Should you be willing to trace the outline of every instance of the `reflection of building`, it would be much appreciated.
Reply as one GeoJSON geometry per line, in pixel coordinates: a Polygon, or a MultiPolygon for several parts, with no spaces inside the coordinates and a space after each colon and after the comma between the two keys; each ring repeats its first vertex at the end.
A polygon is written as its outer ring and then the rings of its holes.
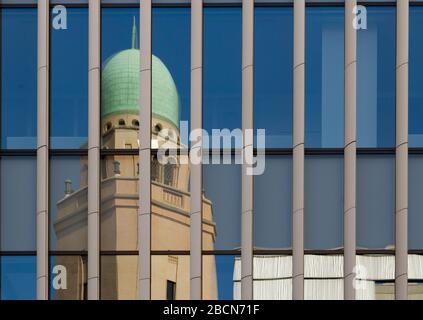
{"type": "MultiPolygon", "coordinates": [[[[343,299],[343,255],[304,255],[305,270],[304,279],[304,298],[314,300],[319,299],[338,300],[343,299]]],[[[356,298],[360,300],[379,300],[394,299],[395,255],[357,255],[356,284],[356,298]]],[[[254,256],[254,299],[261,300],[273,299],[278,300],[292,300],[292,256],[254,256]]],[[[409,299],[423,299],[423,283],[419,280],[423,278],[423,257],[419,255],[408,255],[409,299]]],[[[233,277],[234,283],[234,299],[240,299],[241,261],[236,258],[233,277]]]]}
{"type": "MultiPolygon", "coordinates": [[[[139,52],[135,43],[136,36],[134,31],[132,49],[121,51],[106,61],[102,75],[102,114],[101,133],[104,149],[138,149],[139,119],[139,52]]],[[[138,156],[114,155],[103,158],[101,172],[101,251],[138,251],[138,156]]],[[[182,156],[175,156],[176,163],[161,165],[156,157],[152,156],[152,174],[151,195],[152,199],[151,234],[152,250],[174,250],[189,251],[190,233],[189,206],[190,202],[188,165],[177,164],[182,156]]],[[[179,138],[179,102],[178,93],[171,74],[159,58],[152,56],[152,147],[156,148],[166,142],[176,148],[181,146],[179,138]],[[168,128],[167,140],[162,134],[168,128]]],[[[58,202],[58,214],[54,226],[57,237],[57,250],[71,250],[76,247],[87,249],[87,159],[81,159],[81,189],[73,191],[68,180],[64,198],[58,202]]],[[[106,255],[101,258],[101,298],[106,299],[132,299],[137,298],[138,256],[128,255],[106,255]]],[[[165,299],[171,296],[178,299],[189,299],[189,256],[176,256],[161,255],[152,257],[152,299],[165,299]]],[[[86,262],[80,257],[56,257],[56,264],[64,264],[68,269],[68,290],[57,291],[58,298],[83,298],[85,292],[86,262]]],[[[203,204],[203,247],[207,250],[213,250],[216,230],[212,220],[212,203],[204,197],[203,204]]],[[[217,298],[215,258],[209,257],[203,261],[203,272],[208,275],[203,283],[205,298],[217,298]]]]}

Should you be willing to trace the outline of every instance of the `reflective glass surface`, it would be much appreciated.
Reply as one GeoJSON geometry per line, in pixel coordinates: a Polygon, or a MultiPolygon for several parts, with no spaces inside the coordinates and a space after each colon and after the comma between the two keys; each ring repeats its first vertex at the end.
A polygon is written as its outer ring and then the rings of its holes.
{"type": "MultiPolygon", "coordinates": [[[[217,8],[207,7],[202,11],[204,12],[203,73],[203,128],[211,135],[213,129],[218,130],[227,129],[230,131],[241,128],[242,97],[241,93],[242,81],[242,36],[242,19],[241,8],[217,8]]],[[[241,147],[240,143],[233,140],[232,146],[241,147]]]]}
{"type": "Polygon", "coordinates": [[[262,248],[269,248],[278,249],[291,247],[292,229],[292,156],[266,156],[266,168],[263,175],[254,176],[254,245],[257,249],[262,248]]]}
{"type": "Polygon", "coordinates": [[[395,202],[395,160],[393,155],[359,155],[357,158],[357,206],[356,213],[357,247],[361,248],[382,249],[392,249],[394,242],[394,224],[395,202]]]}
{"type": "Polygon", "coordinates": [[[36,158],[34,157],[5,156],[0,158],[0,236],[1,238],[0,247],[2,251],[28,251],[35,250],[36,246],[36,158]]]}
{"type": "Polygon", "coordinates": [[[306,34],[305,89],[305,106],[306,110],[305,121],[305,147],[343,147],[343,135],[344,75],[344,9],[332,7],[306,7],[306,34]]]}
{"type": "Polygon", "coordinates": [[[88,163],[87,156],[80,157],[74,156],[56,157],[50,158],[50,245],[50,250],[60,251],[79,250],[87,250],[88,198],[87,179],[88,181],[88,163]]]}
{"type": "Polygon", "coordinates": [[[305,201],[304,222],[305,248],[310,249],[332,249],[342,247],[343,243],[343,187],[344,183],[343,178],[343,157],[338,155],[334,156],[319,156],[307,156],[305,160],[305,201]]]}
{"type": "Polygon", "coordinates": [[[2,300],[35,300],[36,296],[36,256],[2,256],[0,259],[1,266],[0,271],[0,295],[2,300]]]}
{"type": "Polygon", "coordinates": [[[292,8],[269,7],[255,7],[254,18],[254,125],[256,129],[266,129],[266,147],[273,148],[287,148],[292,146],[292,92],[293,88],[292,79],[293,51],[293,12],[292,8]]]}
{"type": "Polygon", "coordinates": [[[395,75],[396,55],[396,11],[394,6],[390,7],[370,6],[367,9],[367,29],[361,29],[357,31],[357,147],[393,147],[395,144],[395,105],[396,79],[395,75]]]}
{"type": "Polygon", "coordinates": [[[37,10],[32,8],[1,8],[1,15],[1,133],[1,149],[35,149],[37,144],[36,140],[37,130],[37,10]]]}
{"type": "Polygon", "coordinates": [[[62,12],[56,13],[52,11],[51,16],[50,47],[51,47],[50,60],[50,140],[50,147],[56,149],[70,149],[87,148],[88,122],[88,9],[78,8],[68,8],[66,11],[66,22],[61,17],[62,12]]]}

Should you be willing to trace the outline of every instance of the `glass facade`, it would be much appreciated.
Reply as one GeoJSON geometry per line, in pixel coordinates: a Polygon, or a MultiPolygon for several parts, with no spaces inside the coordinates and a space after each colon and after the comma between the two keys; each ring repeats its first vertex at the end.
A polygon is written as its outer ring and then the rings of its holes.
{"type": "Polygon", "coordinates": [[[96,21],[86,2],[59,9],[52,3],[44,15],[38,6],[0,5],[1,62],[0,77],[0,299],[5,300],[41,299],[62,300],[133,300],[146,292],[154,300],[192,300],[194,291],[204,300],[238,300],[249,296],[241,288],[251,288],[251,299],[292,300],[297,276],[303,276],[302,300],[345,299],[346,277],[343,270],[351,250],[344,242],[350,228],[356,228],[355,298],[362,300],[394,299],[398,284],[395,253],[404,249],[395,238],[395,230],[408,234],[408,269],[406,281],[409,299],[423,299],[423,226],[421,193],[423,177],[422,59],[423,49],[418,33],[423,25],[423,7],[410,4],[409,31],[408,117],[404,116],[403,93],[402,61],[397,61],[398,28],[398,10],[394,4],[366,2],[366,28],[358,28],[356,58],[351,65],[345,66],[349,45],[346,31],[344,3],[315,2],[306,4],[304,22],[304,61],[297,61],[294,34],[299,25],[291,2],[254,3],[253,21],[244,18],[241,3],[204,5],[200,14],[188,3],[173,5],[153,2],[151,18],[135,4],[101,3],[96,21]],[[190,123],[201,123],[204,150],[200,169],[193,161],[198,150],[192,146],[190,123]],[[344,85],[349,68],[354,68],[357,87],[355,115],[347,112],[350,88],[344,85]],[[357,149],[352,158],[343,136],[352,122],[356,133],[357,149]],[[251,145],[261,173],[249,176],[248,150],[251,145]],[[408,146],[396,148],[396,137],[408,122],[408,146]],[[48,42],[37,36],[40,16],[48,24],[48,42]],[[258,129],[265,129],[265,154],[259,158],[258,129]],[[396,216],[407,211],[408,224],[396,225],[396,216]],[[407,208],[399,208],[398,195],[406,193],[407,208]],[[355,226],[343,219],[351,212],[355,212],[355,226]],[[45,277],[47,283],[44,296],[37,288],[45,277]],[[143,65],[145,56],[151,48],[151,66],[143,65]],[[253,131],[251,142],[243,132],[251,124],[253,131]],[[150,107],[151,119],[142,118],[139,114],[150,107]],[[40,66],[44,52],[48,58],[48,66],[40,66]],[[252,263],[251,275],[241,267],[252,263]],[[298,257],[304,261],[304,269],[298,270],[298,257]],[[408,169],[401,159],[408,153],[408,169]],[[146,168],[150,169],[150,180],[145,180],[146,168]],[[151,43],[142,38],[151,32],[151,43]],[[196,32],[202,28],[202,42],[196,32]],[[355,181],[355,190],[347,184],[355,181]]]}
{"type": "Polygon", "coordinates": [[[88,76],[87,72],[88,66],[88,10],[85,8],[67,8],[67,14],[66,29],[54,27],[56,15],[53,9],[51,14],[52,26],[50,36],[51,53],[50,62],[51,66],[50,83],[51,90],[50,101],[50,147],[53,149],[72,149],[87,148],[88,126],[88,76]],[[67,62],[72,60],[72,64],[67,62]]]}
{"type": "Polygon", "coordinates": [[[344,8],[308,7],[306,11],[306,71],[305,96],[306,112],[305,121],[306,125],[305,134],[305,147],[317,147],[334,148],[343,146],[343,109],[344,96],[343,92],[344,66],[344,8]]]}
{"type": "Polygon", "coordinates": [[[395,101],[396,97],[395,92],[396,85],[395,81],[396,51],[396,12],[395,7],[367,7],[367,29],[357,30],[357,37],[357,147],[369,148],[395,147],[395,101]]]}
{"type": "Polygon", "coordinates": [[[32,8],[1,8],[1,37],[2,41],[1,50],[1,102],[2,106],[1,111],[1,149],[33,149],[36,147],[37,125],[36,121],[37,117],[37,10],[32,8]]]}

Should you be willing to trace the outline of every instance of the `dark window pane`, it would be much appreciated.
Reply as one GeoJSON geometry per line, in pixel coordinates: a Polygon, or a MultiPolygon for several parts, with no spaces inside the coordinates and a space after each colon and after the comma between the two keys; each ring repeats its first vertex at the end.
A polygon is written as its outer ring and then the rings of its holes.
{"type": "MultiPolygon", "coordinates": [[[[213,129],[219,130],[224,129],[232,130],[241,128],[241,114],[242,58],[242,21],[241,8],[204,8],[204,45],[203,94],[203,128],[211,135],[213,129]]],[[[233,142],[232,146],[241,146],[240,143],[233,142]]]]}
{"type": "Polygon", "coordinates": [[[363,248],[392,248],[394,241],[394,224],[395,202],[395,160],[393,155],[358,155],[357,161],[357,246],[363,248]]]}
{"type": "Polygon", "coordinates": [[[367,7],[367,30],[362,29],[357,31],[357,142],[359,147],[393,147],[395,144],[395,91],[396,85],[395,81],[396,47],[395,43],[396,39],[396,32],[395,7],[381,7],[367,7]]]}
{"type": "MultiPolygon", "coordinates": [[[[203,219],[208,219],[215,224],[214,231],[215,237],[213,243],[203,243],[203,249],[208,250],[216,249],[217,250],[232,250],[240,247],[241,231],[241,166],[236,164],[210,164],[203,165],[203,188],[205,193],[206,201],[210,201],[210,213],[203,211],[203,219]]],[[[232,159],[232,163],[236,163],[233,157],[232,159]]]]}
{"type": "Polygon", "coordinates": [[[50,300],[82,300],[87,299],[87,256],[75,256],[68,255],[64,256],[50,256],[50,300]]]}
{"type": "Polygon", "coordinates": [[[256,248],[287,248],[291,247],[292,229],[292,156],[266,156],[266,168],[263,175],[254,176],[254,244],[256,248]]]}
{"type": "Polygon", "coordinates": [[[87,250],[87,229],[88,209],[87,194],[88,164],[87,157],[71,157],[52,157],[50,160],[50,250],[64,251],[65,250],[87,250]]]}
{"type": "Polygon", "coordinates": [[[16,9],[9,9],[1,9],[1,84],[1,148],[6,149],[35,149],[37,144],[36,140],[37,130],[37,9],[22,8],[16,9]]]}
{"type": "Polygon", "coordinates": [[[175,300],[176,287],[176,283],[172,281],[167,280],[166,298],[166,300],[175,300]]]}
{"type": "Polygon", "coordinates": [[[344,8],[308,7],[306,11],[306,59],[305,63],[306,71],[306,122],[305,143],[307,147],[343,147],[343,127],[344,81],[344,8]]]}
{"type": "MultiPolygon", "coordinates": [[[[50,90],[51,94],[50,101],[50,122],[51,148],[62,149],[70,149],[87,148],[88,116],[88,10],[80,8],[67,8],[67,29],[56,29],[51,26],[50,39],[51,52],[50,61],[51,68],[50,79],[50,90]]],[[[51,20],[55,18],[56,14],[52,13],[51,20]]]]}
{"type": "Polygon", "coordinates": [[[343,243],[343,162],[343,156],[307,156],[305,162],[305,210],[304,219],[305,247],[308,249],[332,249],[341,247],[343,243]]]}
{"type": "Polygon", "coordinates": [[[423,157],[420,155],[409,155],[409,179],[408,183],[409,185],[408,189],[409,193],[408,198],[409,202],[408,221],[408,241],[409,249],[423,249],[423,235],[422,231],[423,221],[423,198],[421,195],[423,188],[423,157]]]}
{"type": "Polygon", "coordinates": [[[239,290],[237,285],[240,285],[240,281],[236,281],[235,274],[235,261],[240,257],[233,255],[203,255],[203,300],[234,300],[234,290],[239,290]]]}
{"type": "Polygon", "coordinates": [[[36,300],[36,256],[2,256],[0,259],[1,266],[0,271],[1,276],[0,280],[1,296],[2,300],[36,300]]]}
{"type": "Polygon", "coordinates": [[[267,8],[259,8],[255,8],[254,36],[254,124],[256,129],[266,129],[266,146],[274,148],[279,147],[286,148],[292,146],[292,92],[293,88],[292,79],[293,51],[293,12],[292,8],[281,8],[277,7],[267,8]]]}
{"type": "Polygon", "coordinates": [[[36,242],[35,238],[36,232],[36,225],[35,221],[36,215],[36,161],[34,157],[16,157],[2,157],[0,160],[0,176],[1,180],[0,191],[0,206],[1,246],[1,250],[6,251],[28,251],[35,250],[36,246],[36,242]]]}
{"type": "Polygon", "coordinates": [[[409,110],[409,147],[423,147],[423,58],[423,43],[421,40],[421,30],[423,30],[423,8],[421,7],[411,6],[409,10],[410,11],[409,32],[409,110]]]}

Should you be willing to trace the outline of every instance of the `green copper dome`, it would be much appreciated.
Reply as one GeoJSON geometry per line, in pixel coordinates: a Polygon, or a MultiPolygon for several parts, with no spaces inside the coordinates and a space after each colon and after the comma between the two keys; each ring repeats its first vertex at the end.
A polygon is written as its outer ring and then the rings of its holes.
{"type": "MultiPolygon", "coordinates": [[[[129,49],[120,52],[111,57],[106,63],[103,69],[102,76],[102,89],[101,93],[102,111],[102,117],[115,113],[126,113],[139,114],[139,94],[140,90],[139,67],[140,54],[138,49],[129,49]]],[[[175,126],[179,128],[179,98],[175,83],[169,71],[160,59],[152,55],[152,113],[156,116],[161,117],[172,122],[175,126]]]]}

